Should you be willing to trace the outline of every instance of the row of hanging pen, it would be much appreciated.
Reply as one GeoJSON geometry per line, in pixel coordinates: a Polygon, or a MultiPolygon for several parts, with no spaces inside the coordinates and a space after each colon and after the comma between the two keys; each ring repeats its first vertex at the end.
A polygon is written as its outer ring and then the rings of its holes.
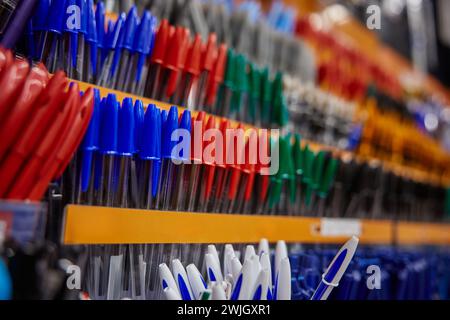
{"type": "Polygon", "coordinates": [[[94,13],[93,1],[52,1],[45,0],[39,2],[35,15],[30,21],[18,51],[36,61],[43,61],[51,73],[63,69],[70,78],[83,81],[101,86],[180,105],[251,123],[268,125],[275,124],[282,125],[286,123],[286,109],[282,89],[282,73],[272,76],[268,68],[262,68],[249,61],[244,54],[238,54],[224,44],[218,44],[216,35],[212,32],[205,41],[198,33],[192,38],[187,28],[170,25],[167,20],[162,20],[159,25],[156,18],[146,11],[139,18],[136,7],[132,7],[127,15],[121,13],[115,22],[109,20],[105,29],[105,15],[103,3],[99,2],[94,13]],[[75,20],[77,13],[69,9],[76,5],[81,7],[80,21],[75,20]]]}

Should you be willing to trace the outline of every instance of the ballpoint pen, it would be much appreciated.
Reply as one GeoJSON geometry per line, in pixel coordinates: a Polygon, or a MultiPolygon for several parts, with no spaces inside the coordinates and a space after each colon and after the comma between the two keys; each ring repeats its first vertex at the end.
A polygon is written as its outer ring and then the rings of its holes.
{"type": "Polygon", "coordinates": [[[172,261],[172,269],[175,280],[178,286],[179,291],[183,300],[193,300],[196,298],[194,298],[190,284],[188,280],[188,277],[185,269],[181,262],[177,259],[176,259],[172,261]]]}
{"type": "MultiPolygon", "coordinates": [[[[116,49],[118,44],[119,38],[121,31],[124,26],[126,18],[125,14],[121,14],[118,18],[114,25],[112,30],[108,30],[108,31],[105,35],[105,40],[103,56],[102,60],[104,60],[101,64],[101,69],[99,71],[96,83],[97,85],[106,87],[111,86],[112,81],[116,70],[113,70],[113,65],[114,61],[117,57],[116,49]]],[[[117,68],[117,61],[116,66],[117,68]]]]}
{"type": "Polygon", "coordinates": [[[177,88],[179,84],[182,69],[185,64],[188,51],[189,41],[189,30],[182,27],[176,27],[174,33],[170,38],[165,54],[162,73],[160,79],[160,87],[156,97],[157,99],[168,102],[174,102],[175,94],[177,88]]]}
{"type": "Polygon", "coordinates": [[[196,264],[191,264],[186,267],[186,269],[188,278],[190,285],[192,289],[193,295],[196,300],[198,300],[203,292],[207,289],[207,287],[206,283],[201,274],[195,265],[196,264]]]}
{"type": "Polygon", "coordinates": [[[134,41],[134,52],[129,63],[125,82],[127,91],[143,97],[145,88],[149,67],[149,60],[152,53],[155,41],[155,30],[157,21],[156,17],[152,16],[149,11],[145,11],[136,30],[134,41]]]}
{"type": "Polygon", "coordinates": [[[291,300],[291,270],[288,256],[281,260],[279,272],[277,273],[275,286],[274,293],[274,300],[291,300]]]}
{"type": "Polygon", "coordinates": [[[217,41],[217,37],[215,33],[211,33],[208,37],[207,43],[203,46],[202,51],[201,61],[200,68],[200,73],[197,84],[195,100],[194,101],[194,106],[202,110],[204,109],[207,90],[207,85],[210,79],[217,53],[217,49],[216,45],[217,41]]]}
{"type": "Polygon", "coordinates": [[[155,41],[153,53],[150,59],[150,64],[147,78],[146,82],[145,97],[155,98],[159,88],[159,81],[165,56],[168,43],[171,38],[171,27],[167,20],[163,19],[160,24],[157,32],[155,37],[155,41]]]}
{"type": "MultiPolygon", "coordinates": [[[[28,21],[33,14],[35,7],[37,3],[37,0],[31,0],[29,1],[22,1],[18,3],[9,3],[14,7],[14,14],[7,19],[7,13],[2,18],[2,20],[6,18],[7,24],[4,30],[1,30],[1,46],[8,49],[14,48],[20,37],[22,33],[25,29],[28,21]]],[[[8,9],[3,11],[9,11],[8,9]]]]}
{"type": "Polygon", "coordinates": [[[100,172],[100,180],[99,193],[97,199],[97,203],[101,205],[112,206],[113,204],[116,191],[116,182],[114,178],[114,164],[117,152],[119,103],[116,98],[115,94],[108,94],[108,95],[101,111],[101,116],[99,138],[99,152],[101,155],[101,167],[96,167],[96,171],[100,172]]]}
{"type": "Polygon", "coordinates": [[[64,15],[62,27],[63,34],[62,34],[63,60],[64,71],[66,72],[69,78],[81,80],[80,75],[81,75],[80,70],[82,66],[78,66],[78,54],[85,51],[78,50],[81,45],[79,42],[80,39],[78,35],[83,27],[83,22],[81,18],[85,13],[80,13],[80,19],[74,19],[74,12],[76,15],[76,8],[81,11],[80,5],[84,0],[65,0],[64,11],[59,12],[64,15]]]}
{"type": "Polygon", "coordinates": [[[174,276],[168,267],[165,263],[163,263],[159,265],[159,276],[161,284],[162,289],[164,290],[167,288],[171,289],[175,293],[180,297],[181,300],[180,292],[178,289],[177,283],[174,277],[174,276]]]}
{"type": "Polygon", "coordinates": [[[191,139],[192,123],[191,113],[189,110],[185,110],[180,117],[179,122],[178,129],[173,137],[178,143],[177,149],[172,151],[176,156],[172,158],[177,162],[173,182],[173,187],[174,191],[172,195],[174,197],[170,201],[170,209],[178,211],[184,209],[184,205],[186,200],[186,190],[188,182],[186,175],[186,167],[190,160],[191,148],[191,139]]]}
{"type": "Polygon", "coordinates": [[[227,131],[230,127],[230,123],[227,119],[223,119],[221,123],[219,129],[221,134],[224,138],[222,142],[222,147],[217,149],[216,150],[216,166],[215,171],[214,182],[212,185],[211,196],[211,200],[208,206],[212,208],[212,212],[218,212],[221,208],[222,198],[223,196],[224,180],[226,176],[227,168],[227,162],[225,158],[227,153],[228,143],[226,137],[227,131]]]}
{"type": "Polygon", "coordinates": [[[216,105],[216,114],[222,116],[227,116],[229,115],[234,87],[234,80],[236,71],[236,60],[235,55],[232,49],[228,47],[227,54],[226,65],[224,77],[223,81],[220,86],[217,94],[216,105]]]}
{"type": "MultiPolygon", "coordinates": [[[[190,95],[195,83],[198,79],[200,73],[200,69],[202,44],[202,39],[200,35],[196,35],[190,46],[188,50],[183,69],[181,76],[179,89],[177,93],[176,92],[177,97],[175,101],[181,106],[184,106],[190,109],[194,106],[188,103],[188,99],[190,95]]],[[[194,95],[196,94],[194,91],[194,95]]]]}
{"type": "Polygon", "coordinates": [[[225,44],[221,44],[218,49],[217,52],[213,67],[208,77],[208,81],[204,88],[205,88],[205,94],[206,94],[203,108],[206,111],[214,113],[218,113],[217,112],[214,107],[216,104],[217,93],[220,85],[223,80],[224,75],[227,56],[227,47],[225,44]]]}
{"type": "Polygon", "coordinates": [[[93,204],[94,200],[92,196],[93,192],[88,192],[93,189],[94,175],[95,170],[94,167],[95,154],[98,149],[99,145],[100,108],[100,94],[99,90],[94,90],[94,108],[92,117],[88,128],[80,147],[81,157],[81,164],[78,190],[77,203],[82,203],[93,204]]]}
{"type": "Polygon", "coordinates": [[[98,66],[98,42],[96,21],[94,9],[94,5],[93,0],[87,0],[87,30],[85,38],[85,49],[84,56],[87,61],[81,61],[84,67],[83,74],[83,82],[94,83],[98,66]]]}
{"type": "Polygon", "coordinates": [[[222,151],[218,149],[223,147],[223,140],[221,144],[217,141],[217,133],[215,117],[211,116],[208,120],[205,128],[204,135],[204,139],[202,151],[203,155],[203,176],[202,180],[203,182],[200,187],[200,191],[198,203],[198,211],[203,212],[207,212],[208,205],[211,201],[212,192],[213,184],[215,176],[216,165],[218,161],[216,157],[223,157],[222,151]]]}
{"type": "Polygon", "coordinates": [[[115,53],[114,60],[112,67],[112,74],[113,80],[111,84],[112,88],[122,91],[125,89],[127,72],[129,68],[130,60],[135,50],[134,43],[135,36],[139,21],[138,22],[139,18],[137,14],[137,10],[135,6],[133,6],[127,15],[124,26],[121,31],[115,53]]]}
{"type": "MultiPolygon", "coordinates": [[[[248,71],[248,65],[246,57],[242,54],[237,54],[234,61],[235,65],[234,80],[233,79],[234,84],[229,116],[232,119],[236,119],[240,121],[245,121],[248,105],[249,80],[248,71]]],[[[228,113],[224,114],[228,116],[228,113]]]]}
{"type": "Polygon", "coordinates": [[[119,169],[119,176],[116,177],[118,184],[118,197],[116,198],[115,205],[119,207],[128,207],[130,196],[129,192],[130,190],[129,183],[131,174],[136,175],[135,173],[131,173],[131,164],[132,158],[136,151],[135,144],[135,139],[134,135],[135,131],[135,123],[133,106],[133,102],[131,98],[125,98],[119,111],[118,122],[118,130],[117,151],[118,156],[116,159],[118,163],[116,165],[119,169]]]}
{"type": "Polygon", "coordinates": [[[206,119],[206,114],[203,112],[199,112],[197,116],[193,122],[191,138],[191,163],[189,166],[188,171],[190,168],[189,178],[188,195],[186,199],[186,211],[194,211],[196,207],[199,189],[198,187],[201,174],[203,160],[203,156],[202,151],[203,151],[202,144],[203,146],[202,140],[206,119]]]}
{"type": "Polygon", "coordinates": [[[333,289],[339,285],[339,282],[347,269],[355,253],[359,240],[357,237],[353,236],[351,239],[346,242],[338,252],[323,275],[322,274],[322,279],[319,285],[310,300],[327,300],[328,297],[333,289]]]}
{"type": "Polygon", "coordinates": [[[96,75],[93,83],[97,83],[100,73],[103,67],[103,62],[106,37],[105,36],[105,10],[103,1],[99,1],[96,6],[95,11],[95,15],[96,37],[97,52],[96,57],[97,57],[96,66],[96,75]]]}

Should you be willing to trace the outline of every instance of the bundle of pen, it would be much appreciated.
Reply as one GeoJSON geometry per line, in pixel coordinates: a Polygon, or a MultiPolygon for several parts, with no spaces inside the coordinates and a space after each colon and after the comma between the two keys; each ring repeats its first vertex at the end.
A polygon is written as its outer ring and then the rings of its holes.
{"type": "Polygon", "coordinates": [[[353,150],[359,143],[363,123],[359,116],[357,104],[353,102],[350,102],[328,93],[314,86],[310,83],[305,83],[294,78],[285,76],[284,81],[285,94],[289,113],[289,125],[305,139],[344,150],[353,150]]]}
{"type": "MultiPolygon", "coordinates": [[[[410,247],[406,248],[377,246],[373,247],[363,246],[358,249],[341,280],[338,287],[329,296],[329,300],[433,300],[448,299],[450,291],[450,280],[448,276],[449,268],[448,264],[450,257],[448,250],[437,247],[410,247]]],[[[321,271],[325,268],[334,255],[334,250],[328,248],[319,249],[315,246],[303,246],[292,250],[290,257],[292,276],[292,300],[308,300],[315,290],[317,283],[322,277],[321,271]]]]}
{"type": "Polygon", "coordinates": [[[72,83],[68,89],[69,82],[64,73],[60,71],[50,77],[46,69],[42,64],[32,67],[26,61],[14,58],[12,52],[0,48],[0,85],[2,92],[0,103],[0,137],[2,142],[0,148],[0,198],[7,199],[39,201],[44,195],[51,181],[61,177],[72,156],[78,147],[90,122],[91,115],[93,110],[94,90],[90,89],[81,95],[77,84],[72,83]]]}
{"type": "MultiPolygon", "coordinates": [[[[91,299],[155,299],[182,300],[291,300],[292,284],[296,283],[298,274],[291,271],[291,256],[297,262],[298,254],[291,255],[284,241],[278,241],[275,250],[271,250],[268,241],[264,239],[259,244],[257,253],[253,245],[238,245],[242,250],[235,250],[231,244],[205,246],[205,253],[199,263],[189,263],[185,269],[181,257],[173,256],[170,269],[166,263],[155,264],[145,255],[132,256],[136,252],[132,250],[128,252],[107,253],[106,249],[97,251],[105,258],[109,258],[111,262],[109,269],[102,271],[99,267],[98,260],[88,262],[86,281],[87,291],[91,299]],[[157,272],[147,268],[149,263],[153,265],[157,272]]],[[[332,291],[338,284],[348,267],[355,253],[359,240],[353,236],[337,253],[333,259],[327,259],[328,268],[313,270],[317,272],[325,270],[322,279],[315,279],[317,288],[309,293],[308,299],[319,300],[326,300],[332,291]]],[[[128,246],[133,249],[138,246],[128,246]]]]}

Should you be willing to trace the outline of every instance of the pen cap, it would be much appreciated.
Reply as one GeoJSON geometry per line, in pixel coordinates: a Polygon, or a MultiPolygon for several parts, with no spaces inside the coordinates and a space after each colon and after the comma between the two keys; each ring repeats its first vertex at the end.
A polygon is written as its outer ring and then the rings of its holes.
{"type": "Polygon", "coordinates": [[[207,105],[213,105],[217,94],[218,86],[223,80],[225,70],[227,55],[227,46],[223,43],[219,48],[217,52],[217,56],[214,63],[211,75],[208,79],[207,100],[207,105]]]}
{"type": "Polygon", "coordinates": [[[99,146],[99,138],[100,116],[100,94],[99,90],[95,88],[94,91],[94,107],[92,116],[86,133],[83,139],[81,146],[81,150],[97,150],[99,146]]]}
{"type": "Polygon", "coordinates": [[[164,61],[165,54],[170,35],[170,26],[168,20],[164,19],[163,19],[160,24],[155,38],[155,43],[151,60],[153,63],[157,63],[162,64],[164,61]]]}
{"type": "Polygon", "coordinates": [[[235,56],[234,67],[234,89],[237,91],[243,92],[247,92],[249,84],[248,79],[247,60],[243,54],[239,54],[235,56]]]}
{"type": "Polygon", "coordinates": [[[127,14],[124,26],[122,28],[121,34],[119,40],[118,47],[130,50],[133,50],[134,38],[138,23],[138,19],[137,10],[135,6],[133,6],[127,14]]]}
{"type": "Polygon", "coordinates": [[[159,160],[160,158],[161,151],[156,149],[162,145],[157,141],[161,139],[160,112],[154,104],[149,104],[145,113],[144,120],[142,128],[142,135],[139,155],[141,159],[148,160],[159,160]]]}
{"type": "Polygon", "coordinates": [[[118,139],[117,135],[118,131],[118,124],[119,104],[116,98],[116,94],[108,94],[104,105],[101,111],[100,138],[99,151],[104,154],[117,154],[117,143],[118,139]]]}
{"type": "Polygon", "coordinates": [[[217,37],[215,33],[210,33],[212,34],[209,34],[207,42],[202,51],[201,65],[201,69],[204,70],[211,71],[213,67],[215,56],[217,37]]]}
{"type": "Polygon", "coordinates": [[[88,30],[88,23],[89,13],[90,7],[89,9],[87,0],[77,0],[77,5],[79,6],[80,12],[80,16],[81,20],[80,23],[80,27],[79,32],[85,35],[87,34],[88,30]]]}
{"type": "Polygon", "coordinates": [[[87,7],[87,32],[86,41],[97,44],[97,30],[95,14],[94,9],[94,4],[93,0],[88,0],[87,7]]]}
{"type": "Polygon", "coordinates": [[[99,1],[96,6],[95,17],[96,32],[97,40],[97,45],[99,48],[103,48],[105,39],[105,9],[103,1],[99,1]]]}
{"type": "Polygon", "coordinates": [[[152,28],[154,23],[155,19],[148,10],[144,12],[135,32],[134,40],[134,44],[133,46],[135,51],[142,54],[146,54],[146,55],[150,53],[150,47],[154,37],[152,28]]]}
{"type": "Polygon", "coordinates": [[[68,0],[63,0],[59,1],[52,1],[49,10],[47,20],[47,30],[53,32],[60,34],[62,32],[63,26],[64,24],[65,26],[65,22],[66,2],[68,0]]]}
{"type": "Polygon", "coordinates": [[[170,70],[177,71],[179,67],[180,63],[184,63],[184,61],[181,61],[182,55],[188,43],[188,38],[186,33],[186,29],[182,27],[176,27],[175,32],[169,39],[167,45],[167,49],[165,53],[164,62],[164,66],[170,70]]]}
{"type": "Polygon", "coordinates": [[[178,142],[172,140],[172,135],[174,131],[178,129],[178,110],[176,106],[172,106],[169,111],[166,121],[163,123],[162,134],[162,159],[172,159],[172,151],[178,142]]]}
{"type": "Polygon", "coordinates": [[[202,55],[202,40],[201,35],[197,34],[194,39],[190,46],[188,54],[187,53],[186,61],[184,65],[184,70],[189,73],[195,76],[196,77],[199,75],[200,71],[200,66],[202,55]]]}
{"type": "Polygon", "coordinates": [[[114,27],[112,30],[108,30],[108,32],[106,35],[106,39],[105,48],[110,50],[114,50],[118,44],[119,40],[119,36],[121,35],[123,27],[126,17],[124,13],[122,13],[118,18],[114,25],[114,27]]]}
{"type": "Polygon", "coordinates": [[[131,98],[128,97],[123,100],[122,105],[119,111],[118,141],[118,154],[125,156],[132,156],[135,152],[135,140],[134,136],[135,128],[134,112],[133,107],[133,102],[131,98]]]}
{"type": "Polygon", "coordinates": [[[49,12],[50,6],[50,0],[40,0],[36,6],[35,9],[32,19],[33,30],[38,31],[45,31],[47,28],[47,20],[49,12]]]}
{"type": "Polygon", "coordinates": [[[304,166],[302,182],[306,184],[308,184],[312,183],[313,171],[314,162],[315,156],[314,152],[309,149],[309,145],[307,143],[303,149],[303,154],[304,166]]]}
{"type": "Polygon", "coordinates": [[[182,148],[180,153],[178,155],[178,160],[183,161],[181,162],[186,162],[190,160],[190,152],[191,142],[190,138],[191,138],[190,134],[192,129],[191,120],[191,112],[188,110],[184,110],[184,111],[180,117],[179,122],[179,129],[184,129],[185,133],[189,133],[188,139],[189,139],[187,142],[183,141],[184,137],[185,136],[180,136],[177,143],[179,144],[183,142],[183,146],[185,146],[188,148],[182,148]]]}
{"type": "Polygon", "coordinates": [[[141,100],[137,99],[134,106],[135,133],[134,135],[135,139],[135,147],[137,152],[141,151],[142,145],[142,141],[144,122],[144,112],[143,103],[141,100]]]}

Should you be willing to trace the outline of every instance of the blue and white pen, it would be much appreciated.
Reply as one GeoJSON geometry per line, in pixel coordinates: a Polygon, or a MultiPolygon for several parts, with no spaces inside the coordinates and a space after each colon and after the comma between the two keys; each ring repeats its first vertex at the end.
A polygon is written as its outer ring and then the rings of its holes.
{"type": "Polygon", "coordinates": [[[207,285],[205,281],[197,268],[194,264],[189,264],[186,269],[189,282],[195,299],[198,300],[200,299],[202,293],[207,289],[207,285]]]}
{"type": "Polygon", "coordinates": [[[271,299],[271,291],[269,287],[269,281],[270,273],[268,269],[261,269],[256,279],[255,285],[253,290],[251,299],[256,301],[265,300],[269,300],[270,297],[271,299]]]}
{"type": "Polygon", "coordinates": [[[251,291],[253,288],[254,283],[252,274],[253,268],[251,260],[246,260],[243,265],[240,274],[236,277],[233,290],[231,295],[230,300],[250,300],[251,291]]]}
{"type": "Polygon", "coordinates": [[[269,300],[271,300],[273,295],[272,294],[273,287],[272,284],[272,270],[271,265],[270,258],[269,254],[264,252],[264,253],[261,254],[260,259],[261,266],[262,270],[267,270],[269,274],[268,285],[269,291],[267,295],[269,300]]]}
{"type": "Polygon", "coordinates": [[[326,300],[330,294],[333,289],[339,285],[339,282],[349,265],[355,253],[359,240],[357,237],[353,236],[350,240],[345,243],[336,255],[325,272],[322,276],[322,280],[310,300],[326,300]]]}
{"type": "Polygon", "coordinates": [[[165,263],[159,265],[159,276],[161,284],[161,286],[164,291],[168,288],[172,290],[172,294],[174,293],[180,297],[181,300],[181,297],[176,282],[172,273],[168,267],[165,263]]]}
{"type": "Polygon", "coordinates": [[[223,279],[222,273],[220,269],[220,265],[218,264],[216,259],[212,254],[208,253],[206,254],[205,255],[205,261],[207,272],[209,282],[215,282],[222,283],[223,279]]]}
{"type": "Polygon", "coordinates": [[[258,250],[258,255],[260,256],[264,253],[270,254],[269,243],[267,239],[261,239],[259,243],[258,250]]]}
{"type": "MultiPolygon", "coordinates": [[[[277,277],[280,269],[281,260],[288,257],[288,253],[286,243],[283,241],[278,241],[276,246],[275,255],[274,266],[274,270],[273,277],[277,277]]],[[[276,283],[276,279],[273,279],[274,283],[276,283]]]]}
{"type": "Polygon", "coordinates": [[[291,300],[291,271],[289,259],[287,256],[280,261],[279,271],[276,278],[275,290],[275,294],[274,296],[275,300],[291,300]]]}
{"type": "Polygon", "coordinates": [[[176,259],[172,261],[172,269],[175,280],[178,286],[179,291],[181,295],[182,300],[194,300],[194,298],[190,284],[188,278],[186,271],[180,260],[176,259]]]}

